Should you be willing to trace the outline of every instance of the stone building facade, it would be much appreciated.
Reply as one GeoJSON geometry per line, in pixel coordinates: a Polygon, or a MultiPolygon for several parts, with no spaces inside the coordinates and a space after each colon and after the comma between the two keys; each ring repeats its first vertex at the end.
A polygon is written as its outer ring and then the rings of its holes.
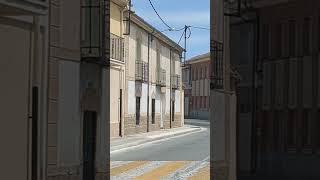
{"type": "Polygon", "coordinates": [[[319,120],[320,116],[319,109],[319,51],[320,43],[319,38],[320,26],[319,1],[313,0],[268,1],[264,0],[247,2],[247,7],[250,11],[243,10],[242,18],[247,20],[242,21],[235,17],[231,22],[231,36],[230,43],[235,45],[233,52],[238,51],[231,61],[244,71],[239,72],[244,79],[241,85],[239,104],[240,114],[238,128],[239,141],[238,162],[239,177],[243,179],[268,177],[274,179],[280,179],[298,177],[302,179],[319,178],[320,174],[316,167],[320,160],[318,155],[319,149],[319,120]]]}
{"type": "Polygon", "coordinates": [[[192,58],[187,60],[183,68],[183,81],[185,96],[184,102],[185,118],[204,119],[209,119],[209,107],[210,85],[210,53],[206,53],[192,58]]]}
{"type": "Polygon", "coordinates": [[[125,85],[126,89],[124,97],[125,98],[124,115],[124,135],[128,135],[132,134],[158,130],[162,128],[169,128],[180,127],[184,124],[183,109],[183,101],[184,95],[181,83],[181,64],[180,59],[183,49],[163,34],[146,22],[140,17],[133,13],[131,15],[130,34],[126,40],[127,46],[125,51],[128,58],[126,62],[125,75],[125,85]]]}

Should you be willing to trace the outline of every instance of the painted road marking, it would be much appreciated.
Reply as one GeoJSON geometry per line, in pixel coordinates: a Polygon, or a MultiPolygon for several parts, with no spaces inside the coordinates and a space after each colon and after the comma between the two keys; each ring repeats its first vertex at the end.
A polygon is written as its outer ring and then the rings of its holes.
{"type": "Polygon", "coordinates": [[[197,172],[197,173],[187,179],[190,180],[210,180],[210,166],[206,166],[202,168],[197,172]]]}
{"type": "Polygon", "coordinates": [[[168,162],[164,161],[152,161],[136,168],[120,174],[116,176],[111,176],[111,180],[131,180],[138,176],[142,175],[147,172],[151,172],[150,171],[159,167],[168,162]]]}
{"type": "Polygon", "coordinates": [[[173,162],[169,162],[151,171],[139,176],[134,179],[137,180],[152,180],[159,179],[164,176],[165,176],[174,171],[175,171],[191,162],[189,161],[171,161],[173,162]]]}
{"type": "Polygon", "coordinates": [[[188,179],[193,180],[210,180],[210,162],[207,162],[207,158],[201,161],[111,161],[110,180],[122,180],[124,179],[133,180],[184,180],[188,179]]]}
{"type": "Polygon", "coordinates": [[[111,168],[110,172],[110,176],[115,176],[122,173],[138,167],[143,165],[149,162],[147,161],[134,161],[132,162],[131,162],[127,164],[122,165],[114,168],[111,168]]]}

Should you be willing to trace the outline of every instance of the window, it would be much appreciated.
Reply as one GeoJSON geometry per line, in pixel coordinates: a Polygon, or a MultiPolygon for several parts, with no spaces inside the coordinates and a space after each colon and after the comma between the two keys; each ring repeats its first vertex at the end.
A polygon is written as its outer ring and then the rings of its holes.
{"type": "Polygon", "coordinates": [[[203,78],[206,78],[207,74],[207,68],[204,69],[204,74],[203,78]]]}
{"type": "Polygon", "coordinates": [[[287,120],[287,145],[290,149],[290,147],[295,147],[296,142],[295,133],[296,121],[296,117],[294,113],[295,112],[291,110],[290,112],[289,110],[289,118],[287,120]]]}
{"type": "Polygon", "coordinates": [[[202,98],[202,108],[205,109],[206,107],[206,97],[204,95],[202,98]]]}
{"type": "Polygon", "coordinates": [[[306,55],[310,54],[310,31],[311,19],[307,17],[307,18],[304,19],[303,28],[303,54],[306,55]]]}
{"type": "Polygon", "coordinates": [[[82,56],[87,57],[100,57],[102,54],[101,46],[102,32],[101,25],[99,20],[101,17],[100,8],[101,8],[98,1],[81,1],[81,50],[82,56]]]}
{"type": "Polygon", "coordinates": [[[193,74],[192,72],[193,76],[192,79],[195,80],[196,80],[196,69],[195,68],[192,70],[193,74]]]}
{"type": "Polygon", "coordinates": [[[152,99],[152,124],[155,124],[155,99],[152,99]]]}
{"type": "Polygon", "coordinates": [[[296,21],[294,20],[290,20],[289,25],[289,54],[292,58],[293,57],[295,56],[296,46],[296,21]]]}
{"type": "Polygon", "coordinates": [[[302,142],[304,147],[309,147],[307,146],[311,145],[310,134],[309,128],[310,124],[310,113],[309,115],[310,111],[308,109],[304,109],[303,111],[302,126],[302,142]]]}
{"type": "Polygon", "coordinates": [[[263,56],[264,58],[268,58],[269,56],[269,27],[268,25],[264,25],[263,28],[263,43],[262,41],[263,45],[263,56]]]}
{"type": "Polygon", "coordinates": [[[281,129],[280,131],[281,126],[280,125],[282,120],[281,116],[281,112],[280,111],[276,111],[274,112],[275,118],[273,120],[273,138],[274,138],[273,140],[274,150],[279,150],[280,146],[279,147],[280,143],[280,135],[281,129]]]}
{"type": "Polygon", "coordinates": [[[142,42],[141,37],[142,39],[141,34],[140,32],[137,32],[136,37],[136,59],[137,61],[141,61],[141,59],[142,61],[141,56],[142,42]]]}
{"type": "Polygon", "coordinates": [[[280,22],[277,26],[277,30],[276,39],[277,37],[276,42],[276,47],[275,45],[276,49],[276,57],[281,57],[282,55],[282,25],[280,22]]]}
{"type": "MultiPolygon", "coordinates": [[[[318,49],[320,52],[320,16],[318,18],[318,49]]],[[[319,13],[320,14],[320,10],[319,13]]]]}
{"type": "Polygon", "coordinates": [[[317,129],[318,130],[317,133],[317,139],[316,137],[317,141],[317,147],[320,148],[320,130],[319,132],[320,124],[320,110],[318,110],[317,117],[317,122],[316,120],[317,124],[316,130],[317,129]]]}
{"type": "Polygon", "coordinates": [[[140,97],[136,97],[136,125],[140,125],[140,97]]]}

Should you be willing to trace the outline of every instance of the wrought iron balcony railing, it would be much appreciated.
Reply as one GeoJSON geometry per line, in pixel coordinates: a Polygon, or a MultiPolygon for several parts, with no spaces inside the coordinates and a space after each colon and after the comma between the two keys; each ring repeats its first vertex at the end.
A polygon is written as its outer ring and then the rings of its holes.
{"type": "Polygon", "coordinates": [[[179,89],[180,87],[180,82],[181,80],[180,75],[172,75],[171,78],[171,87],[174,89],[179,89]]]}
{"type": "Polygon", "coordinates": [[[2,9],[1,10],[2,5],[4,5],[3,7],[5,11],[1,13],[4,15],[7,13],[11,15],[16,15],[14,14],[21,15],[32,15],[30,14],[37,15],[46,15],[48,11],[48,0],[14,0],[16,1],[10,0],[0,0],[0,12],[2,9]]]}
{"type": "Polygon", "coordinates": [[[110,34],[110,58],[116,60],[124,62],[124,40],[123,38],[113,34],[110,34]]]}
{"type": "Polygon", "coordinates": [[[158,68],[157,71],[157,77],[156,84],[162,86],[166,86],[166,70],[161,68],[158,68]]]}
{"type": "Polygon", "coordinates": [[[211,89],[223,89],[224,85],[223,65],[223,44],[219,42],[215,41],[212,41],[211,47],[212,55],[213,60],[211,61],[212,65],[211,80],[211,89]]]}
{"type": "Polygon", "coordinates": [[[136,61],[135,76],[135,80],[138,81],[147,82],[148,80],[148,64],[146,62],[139,60],[136,61]]]}

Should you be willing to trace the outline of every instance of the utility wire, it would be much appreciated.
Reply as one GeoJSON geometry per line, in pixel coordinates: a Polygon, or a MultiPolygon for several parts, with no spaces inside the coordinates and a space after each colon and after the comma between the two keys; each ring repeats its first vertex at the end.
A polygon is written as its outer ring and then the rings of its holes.
{"type": "Polygon", "coordinates": [[[155,8],[151,1],[152,0],[148,0],[153,9],[161,21],[171,30],[173,30],[173,28],[168,25],[161,17],[155,8]]]}
{"type": "Polygon", "coordinates": [[[210,30],[210,28],[203,27],[195,26],[190,26],[188,27],[199,29],[210,30]]]}
{"type": "Polygon", "coordinates": [[[183,32],[178,42],[179,45],[185,32],[183,32]]]}

